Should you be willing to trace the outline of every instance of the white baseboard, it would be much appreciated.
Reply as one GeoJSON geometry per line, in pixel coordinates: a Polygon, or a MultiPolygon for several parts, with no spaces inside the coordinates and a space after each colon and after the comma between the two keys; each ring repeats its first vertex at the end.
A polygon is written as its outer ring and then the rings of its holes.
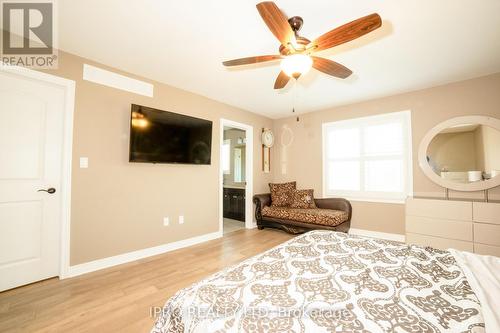
{"type": "MultiPolygon", "coordinates": [[[[213,233],[203,235],[166,244],[126,253],[111,257],[100,259],[85,263],[68,267],[67,273],[59,277],[62,279],[73,277],[84,274],[107,268],[126,263],[183,248],[219,238],[223,236],[222,232],[218,231],[213,233]]],[[[351,228],[349,234],[405,242],[405,236],[400,234],[385,233],[361,229],[351,228]]]]}
{"type": "Polygon", "coordinates": [[[397,241],[401,242],[405,242],[405,235],[399,234],[388,233],[373,231],[362,229],[350,228],[349,233],[350,234],[369,237],[397,241]]]}
{"type": "Polygon", "coordinates": [[[126,253],[89,262],[72,266],[69,267],[66,274],[59,277],[62,279],[73,277],[118,265],[153,256],[205,242],[222,237],[222,233],[218,231],[216,232],[182,240],[153,247],[126,253]]]}

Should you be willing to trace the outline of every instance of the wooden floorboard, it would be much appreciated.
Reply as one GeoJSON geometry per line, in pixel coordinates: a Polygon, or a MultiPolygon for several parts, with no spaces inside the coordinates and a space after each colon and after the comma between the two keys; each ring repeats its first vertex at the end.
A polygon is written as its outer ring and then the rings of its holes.
{"type": "Polygon", "coordinates": [[[223,238],[134,262],[64,280],[54,278],[0,293],[0,332],[149,332],[154,322],[151,312],[152,307],[162,306],[175,292],[220,270],[273,247],[293,237],[281,231],[269,229],[261,230],[254,229],[236,231],[226,234],[223,238]]]}

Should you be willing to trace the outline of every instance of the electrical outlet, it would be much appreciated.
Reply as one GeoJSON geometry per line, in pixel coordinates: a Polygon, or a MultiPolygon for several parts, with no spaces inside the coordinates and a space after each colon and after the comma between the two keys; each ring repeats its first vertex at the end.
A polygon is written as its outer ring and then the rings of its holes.
{"type": "Polygon", "coordinates": [[[184,217],[185,216],[181,215],[179,217],[179,224],[184,224],[184,217]]]}
{"type": "Polygon", "coordinates": [[[169,217],[164,217],[163,220],[163,224],[164,226],[168,226],[169,224],[169,217]]]}

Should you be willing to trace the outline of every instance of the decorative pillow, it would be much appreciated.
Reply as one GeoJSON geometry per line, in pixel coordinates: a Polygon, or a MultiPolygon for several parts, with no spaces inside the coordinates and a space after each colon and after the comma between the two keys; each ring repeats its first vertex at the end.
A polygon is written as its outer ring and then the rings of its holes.
{"type": "Polygon", "coordinates": [[[293,200],[294,191],[296,190],[296,182],[280,183],[279,184],[269,183],[270,190],[271,196],[271,206],[282,207],[289,207],[293,200]]]}
{"type": "Polygon", "coordinates": [[[291,208],[317,208],[314,201],[313,189],[306,189],[304,190],[295,190],[293,197],[293,200],[291,204],[291,208]]]}

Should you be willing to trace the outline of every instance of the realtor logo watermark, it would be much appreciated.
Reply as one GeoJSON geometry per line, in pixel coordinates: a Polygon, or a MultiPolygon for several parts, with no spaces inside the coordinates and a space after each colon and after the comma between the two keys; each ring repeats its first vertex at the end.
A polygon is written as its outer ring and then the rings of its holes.
{"type": "Polygon", "coordinates": [[[0,55],[0,60],[3,65],[12,65],[25,67],[51,69],[56,69],[58,65],[56,24],[55,20],[56,16],[55,0],[25,1],[0,0],[1,14],[1,21],[2,35],[0,55]]]}

